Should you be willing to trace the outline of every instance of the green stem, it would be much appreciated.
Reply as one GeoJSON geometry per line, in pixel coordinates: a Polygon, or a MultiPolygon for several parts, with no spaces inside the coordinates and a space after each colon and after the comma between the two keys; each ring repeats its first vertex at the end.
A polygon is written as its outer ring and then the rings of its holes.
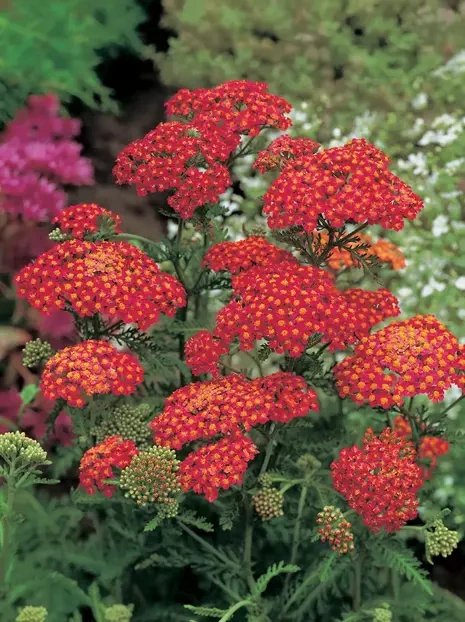
{"type": "Polygon", "coordinates": [[[228,610],[224,616],[218,621],[221,622],[225,622],[231,618],[236,611],[243,607],[246,607],[253,604],[250,600],[244,600],[239,602],[228,610]]]}
{"type": "Polygon", "coordinates": [[[9,478],[6,483],[6,497],[7,502],[2,519],[2,549],[0,555],[0,594],[6,594],[8,589],[8,576],[7,578],[10,562],[12,537],[11,528],[11,520],[13,512],[16,488],[15,485],[15,480],[11,474],[11,471],[13,471],[14,465],[12,465],[9,478]]]}
{"type": "Polygon", "coordinates": [[[178,518],[178,524],[182,530],[188,534],[198,543],[204,548],[228,566],[233,566],[230,560],[219,552],[218,550],[198,535],[180,520],[178,518]]]}
{"type": "Polygon", "coordinates": [[[243,562],[245,570],[247,582],[251,591],[253,591],[255,587],[255,581],[253,577],[252,566],[252,552],[253,530],[253,515],[251,506],[246,497],[244,501],[245,507],[245,530],[244,539],[243,562]]]}
{"type": "Polygon", "coordinates": [[[440,419],[442,419],[447,413],[448,412],[465,398],[465,393],[464,393],[454,401],[440,413],[439,418],[440,419]]]}
{"type": "Polygon", "coordinates": [[[291,556],[290,560],[290,564],[295,564],[297,559],[298,551],[300,543],[300,534],[301,526],[307,495],[309,490],[307,484],[304,484],[302,487],[298,505],[297,517],[294,525],[291,556]]]}
{"type": "Polygon", "coordinates": [[[156,245],[158,244],[154,241],[139,235],[128,233],[122,233],[115,236],[115,240],[117,241],[124,240],[135,241],[151,245],[156,245]]]}
{"type": "Polygon", "coordinates": [[[273,422],[270,427],[270,439],[266,449],[265,455],[257,480],[265,474],[269,464],[276,442],[275,438],[277,433],[276,428],[276,424],[277,423],[273,422]]]}
{"type": "Polygon", "coordinates": [[[353,591],[353,608],[355,612],[359,612],[361,605],[361,591],[362,569],[362,555],[360,554],[355,562],[354,568],[353,591]]]}

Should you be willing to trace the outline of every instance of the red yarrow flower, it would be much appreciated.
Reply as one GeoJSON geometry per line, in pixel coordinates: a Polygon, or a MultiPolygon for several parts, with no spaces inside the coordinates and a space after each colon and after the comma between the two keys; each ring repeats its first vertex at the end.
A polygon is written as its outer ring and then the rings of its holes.
{"type": "Polygon", "coordinates": [[[309,138],[304,137],[300,138],[293,138],[285,133],[276,139],[264,150],[260,151],[254,163],[253,168],[263,174],[267,172],[278,168],[283,169],[287,166],[292,164],[294,161],[303,157],[312,155],[317,152],[321,145],[309,138]]]}
{"type": "Polygon", "coordinates": [[[97,233],[105,220],[112,225],[112,233],[120,233],[121,217],[95,203],[82,203],[67,207],[53,220],[53,224],[57,224],[62,232],[70,235],[76,239],[83,239],[90,234],[97,233]]]}
{"type": "Polygon", "coordinates": [[[124,242],[95,242],[71,240],[61,243],[39,256],[35,262],[23,268],[15,278],[19,298],[26,298],[30,305],[46,314],[62,309],[72,310],[81,317],[88,317],[98,313],[113,319],[136,324],[142,331],[157,322],[161,312],[172,317],[178,308],[186,305],[186,295],[184,289],[175,277],[160,271],[158,265],[135,246],[124,242]]]}
{"type": "Polygon", "coordinates": [[[80,461],[80,475],[79,473],[80,486],[85,489],[89,495],[93,495],[99,490],[108,498],[112,497],[116,489],[114,485],[105,483],[105,480],[113,479],[115,476],[114,469],[124,469],[130,464],[134,456],[139,453],[133,441],[125,440],[120,436],[110,436],[101,443],[87,450],[80,461]]]}
{"type": "Polygon", "coordinates": [[[216,442],[204,446],[190,453],[181,464],[179,471],[179,476],[182,488],[186,492],[192,489],[195,493],[204,495],[209,502],[214,502],[217,498],[221,489],[226,490],[235,485],[241,484],[249,463],[259,451],[249,438],[240,433],[236,433],[225,437],[216,442]]]}
{"type": "MultiPolygon", "coordinates": [[[[331,252],[326,262],[331,269],[337,271],[345,268],[362,267],[356,256],[350,252],[362,243],[370,246],[365,249],[357,250],[357,253],[363,258],[369,261],[374,259],[381,263],[387,264],[394,270],[400,270],[406,267],[405,257],[400,249],[393,243],[385,239],[381,239],[374,241],[368,234],[357,233],[358,242],[349,242],[342,248],[334,248],[331,252]]],[[[327,245],[329,238],[328,234],[324,232],[319,232],[318,235],[321,244],[327,245]]]]}
{"type": "Polygon", "coordinates": [[[213,123],[224,132],[239,134],[245,134],[251,137],[257,136],[264,127],[282,130],[288,129],[292,123],[287,115],[293,107],[283,98],[269,93],[267,83],[253,82],[245,80],[227,82],[211,89],[200,88],[195,90],[181,89],[166,103],[166,111],[169,116],[181,116],[193,121],[198,126],[213,123]]]}
{"type": "Polygon", "coordinates": [[[65,399],[69,405],[82,408],[86,403],[88,398],[96,394],[128,395],[133,393],[144,378],[144,370],[137,358],[132,354],[118,351],[114,346],[107,342],[96,340],[89,340],[62,349],[50,358],[45,365],[42,375],[40,387],[44,396],[50,400],[65,399]]]}
{"type": "Polygon", "coordinates": [[[168,199],[169,205],[184,219],[192,218],[196,208],[208,203],[215,203],[232,182],[228,169],[224,164],[238,144],[239,138],[218,128],[212,123],[203,123],[200,129],[195,124],[173,121],[160,124],[143,138],[135,140],[123,149],[119,155],[113,170],[117,183],[135,185],[137,194],[144,196],[149,193],[165,191],[174,191],[168,199]]]}
{"type": "Polygon", "coordinates": [[[343,449],[336,460],[331,465],[331,475],[334,487],[348,502],[349,506],[361,516],[364,524],[376,534],[383,529],[388,532],[396,532],[410,520],[417,516],[418,501],[416,495],[424,483],[421,469],[416,463],[416,452],[412,443],[387,427],[378,438],[370,428],[365,432],[362,448],[355,446],[343,449]]]}
{"type": "Polygon", "coordinates": [[[251,236],[243,240],[232,242],[228,241],[215,244],[205,255],[202,264],[208,267],[215,272],[223,271],[227,271],[233,275],[257,265],[264,267],[272,266],[284,262],[292,263],[297,265],[297,261],[292,254],[288,251],[281,249],[267,241],[264,237],[258,236],[251,236]]]}
{"type": "Polygon", "coordinates": [[[229,345],[220,339],[214,337],[210,331],[206,330],[201,330],[186,342],[184,351],[186,364],[191,368],[193,374],[197,376],[203,374],[210,373],[214,376],[219,375],[220,371],[219,367],[220,357],[229,352],[229,345]]]}
{"type": "Polygon", "coordinates": [[[448,331],[445,326],[432,315],[424,316],[419,315],[410,319],[393,323],[371,335],[363,337],[355,347],[354,356],[349,356],[334,367],[333,372],[338,390],[341,397],[349,396],[358,404],[368,403],[372,408],[378,406],[387,409],[395,405],[402,405],[405,398],[425,394],[434,402],[442,400],[445,392],[457,379],[456,373],[458,345],[457,338],[448,331]]]}
{"type": "Polygon", "coordinates": [[[166,399],[164,410],[149,424],[154,433],[154,444],[180,450],[185,444],[200,439],[206,439],[219,435],[240,432],[271,421],[287,422],[296,417],[304,416],[311,410],[315,411],[319,409],[317,395],[300,376],[285,372],[278,372],[265,378],[259,378],[251,381],[238,374],[190,384],[177,390],[166,399]]]}
{"type": "Polygon", "coordinates": [[[232,282],[234,297],[217,315],[214,336],[230,344],[238,336],[242,350],[252,350],[256,341],[267,339],[271,348],[280,354],[285,352],[294,357],[299,357],[307,347],[310,337],[317,333],[322,334],[322,341],[330,343],[330,351],[345,348],[361,339],[375,324],[400,313],[396,299],[389,291],[367,292],[360,290],[349,290],[343,293],[336,288],[333,277],[327,271],[308,265],[301,265],[292,261],[284,261],[266,267],[255,266],[234,276],[232,282]]]}
{"type": "Polygon", "coordinates": [[[423,201],[411,188],[388,170],[389,158],[364,139],[355,139],[343,146],[327,149],[313,155],[302,157],[283,170],[265,194],[263,213],[268,216],[268,224],[273,229],[284,229],[294,226],[301,226],[310,234],[317,226],[318,220],[321,215],[335,228],[343,227],[346,222],[376,224],[389,229],[399,230],[403,228],[405,219],[414,219],[423,207],[423,201]]]}
{"type": "MultiPolygon", "coordinates": [[[[418,456],[420,462],[427,462],[427,465],[421,464],[425,481],[431,478],[437,466],[439,457],[447,453],[450,449],[450,445],[447,439],[434,436],[422,436],[419,443],[418,456]]],[[[411,439],[412,433],[412,429],[410,423],[403,417],[399,415],[394,420],[394,428],[398,434],[405,438],[411,439]]]]}

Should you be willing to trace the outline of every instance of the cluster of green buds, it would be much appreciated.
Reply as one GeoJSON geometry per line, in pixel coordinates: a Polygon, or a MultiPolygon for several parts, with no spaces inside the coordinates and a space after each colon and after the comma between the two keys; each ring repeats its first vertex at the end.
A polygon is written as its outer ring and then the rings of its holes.
{"type": "Polygon", "coordinates": [[[52,241],[59,243],[69,240],[73,239],[73,237],[69,234],[62,232],[60,228],[57,228],[50,232],[48,237],[52,241]]]}
{"type": "Polygon", "coordinates": [[[26,436],[25,432],[8,432],[0,435],[0,456],[14,471],[23,470],[29,468],[35,468],[41,465],[46,465],[51,463],[47,459],[47,454],[38,442],[26,436]]]}
{"type": "Polygon", "coordinates": [[[392,622],[392,613],[388,604],[384,603],[378,607],[373,610],[373,622],[392,622]]]}
{"type": "Polygon", "coordinates": [[[43,607],[29,606],[25,606],[19,611],[17,616],[15,622],[46,622],[46,620],[48,613],[47,609],[43,607]]]}
{"type": "Polygon", "coordinates": [[[154,503],[159,504],[159,512],[165,517],[171,517],[175,509],[174,517],[177,513],[177,502],[172,496],[181,491],[178,473],[180,463],[174,451],[165,447],[152,446],[149,450],[141,452],[134,457],[129,465],[121,472],[120,481],[120,487],[125,491],[125,496],[133,499],[141,506],[154,503]]]}
{"type": "Polygon", "coordinates": [[[448,557],[458,545],[460,539],[459,535],[456,531],[450,530],[444,525],[442,520],[438,519],[425,531],[426,553],[427,560],[431,563],[433,563],[431,558],[434,556],[448,557]]]}
{"type": "Polygon", "coordinates": [[[298,459],[296,464],[298,468],[302,471],[308,476],[321,467],[321,462],[311,454],[304,454],[298,459]]]}
{"type": "Polygon", "coordinates": [[[264,475],[259,479],[259,483],[262,487],[252,498],[252,503],[256,511],[264,522],[284,515],[283,509],[284,497],[282,493],[272,485],[272,480],[269,475],[264,475]]]}
{"type": "Polygon", "coordinates": [[[354,550],[354,537],[351,528],[351,523],[345,519],[341,510],[334,506],[325,506],[322,511],[318,513],[316,522],[319,526],[318,531],[322,542],[328,542],[333,550],[342,555],[354,550]]]}
{"type": "Polygon", "coordinates": [[[29,341],[22,350],[22,359],[25,366],[29,368],[34,368],[45,362],[54,355],[55,352],[51,345],[47,341],[43,341],[39,338],[29,341]]]}
{"type": "Polygon", "coordinates": [[[130,622],[132,618],[133,610],[133,605],[128,606],[121,604],[116,604],[109,607],[105,610],[104,618],[105,622],[130,622]]]}
{"type": "Polygon", "coordinates": [[[121,436],[127,440],[131,440],[141,449],[147,448],[150,442],[151,432],[148,426],[151,412],[151,407],[147,404],[142,404],[135,406],[128,404],[122,404],[114,409],[109,418],[93,428],[92,433],[96,438],[97,443],[103,442],[107,437],[115,435],[121,436]]]}

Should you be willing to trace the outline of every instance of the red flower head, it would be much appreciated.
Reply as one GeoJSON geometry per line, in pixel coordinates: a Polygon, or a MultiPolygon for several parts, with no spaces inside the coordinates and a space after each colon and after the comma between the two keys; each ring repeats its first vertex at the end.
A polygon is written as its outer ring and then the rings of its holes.
{"type": "Polygon", "coordinates": [[[313,389],[309,388],[304,378],[289,372],[277,372],[263,378],[258,378],[253,381],[255,385],[259,386],[265,393],[268,402],[271,398],[273,405],[272,409],[269,413],[269,420],[287,423],[297,417],[305,416],[310,411],[319,412],[319,406],[317,393],[313,389]]]}
{"type": "Polygon", "coordinates": [[[93,340],[89,340],[78,344],[64,348],[51,357],[45,365],[42,375],[40,386],[44,396],[51,401],[60,398],[65,399],[70,406],[81,407],[85,405],[87,397],[98,394],[128,395],[133,393],[138,385],[143,381],[144,370],[138,360],[133,354],[120,352],[108,342],[93,340]]]}
{"type": "Polygon", "coordinates": [[[299,357],[306,348],[310,337],[316,333],[321,333],[323,341],[330,342],[330,350],[345,349],[348,344],[354,343],[367,334],[373,325],[399,312],[396,299],[385,289],[378,292],[349,291],[343,294],[335,287],[333,278],[328,272],[311,266],[287,261],[267,267],[255,266],[233,277],[233,290],[236,297],[218,313],[214,335],[228,343],[239,337],[242,349],[251,350],[256,341],[266,338],[271,348],[280,353],[287,352],[290,356],[299,357]]]}
{"type": "Polygon", "coordinates": [[[454,383],[465,392],[465,344],[463,344],[458,346],[457,356],[455,364],[456,373],[454,377],[454,383]]]}
{"type": "Polygon", "coordinates": [[[203,438],[210,438],[220,433],[225,434],[235,430],[239,431],[241,425],[246,431],[258,424],[266,423],[269,419],[269,413],[272,407],[271,401],[266,399],[266,395],[258,385],[237,374],[212,380],[190,384],[177,390],[167,398],[163,412],[151,422],[150,426],[154,433],[154,444],[179,449],[188,442],[203,438]]]}
{"type": "Polygon", "coordinates": [[[330,465],[334,488],[346,498],[350,507],[361,516],[364,524],[375,534],[384,528],[387,532],[396,532],[408,521],[417,516],[418,501],[416,495],[424,483],[421,469],[415,462],[416,452],[412,443],[402,438],[388,427],[377,437],[370,428],[366,431],[362,448],[355,446],[343,449],[338,458],[330,465]]]}
{"type": "MultiPolygon", "coordinates": [[[[428,461],[428,466],[422,465],[423,476],[426,480],[431,478],[437,466],[439,456],[448,453],[450,446],[449,442],[444,438],[432,436],[423,436],[420,440],[418,452],[418,457],[421,462],[428,461]]],[[[411,438],[412,432],[411,426],[409,422],[401,416],[397,416],[394,420],[394,428],[399,435],[405,438],[411,438]]]]}
{"type": "Polygon", "coordinates": [[[291,125],[291,120],[286,116],[293,107],[284,99],[268,92],[268,87],[266,83],[254,82],[240,80],[227,82],[214,88],[208,89],[202,88],[191,91],[187,89],[181,89],[166,104],[167,114],[185,117],[192,120],[199,127],[205,124],[214,124],[224,132],[240,134],[246,134],[251,137],[256,136],[265,127],[283,130],[288,129],[291,125]]]}
{"type": "Polygon", "coordinates": [[[15,280],[20,298],[26,298],[32,306],[47,314],[60,309],[72,310],[82,318],[99,313],[111,318],[138,325],[142,331],[158,321],[160,312],[172,317],[178,308],[186,305],[185,292],[181,284],[172,276],[160,271],[158,265],[135,246],[124,242],[94,242],[71,240],[59,244],[38,257],[36,261],[21,270],[15,280]]]}
{"type": "Polygon", "coordinates": [[[168,203],[182,218],[187,219],[192,217],[196,208],[210,202],[214,204],[232,182],[227,167],[223,164],[238,145],[239,138],[216,127],[211,123],[203,123],[200,129],[195,124],[172,121],[160,124],[143,138],[135,140],[123,149],[118,157],[113,171],[118,184],[134,184],[139,195],[144,196],[150,193],[171,190],[175,192],[168,199],[168,203]]]}
{"type": "Polygon", "coordinates": [[[139,453],[133,441],[125,440],[120,436],[110,436],[101,443],[87,450],[83,456],[80,463],[80,486],[84,488],[88,494],[92,495],[98,490],[102,491],[106,497],[112,497],[116,489],[114,485],[106,484],[105,480],[114,478],[114,468],[123,469],[129,465],[133,457],[139,453]]]}
{"type": "Polygon", "coordinates": [[[350,396],[357,404],[367,403],[371,406],[380,406],[387,409],[395,405],[402,405],[405,398],[426,393],[430,399],[437,402],[443,399],[445,391],[455,382],[455,366],[458,341],[434,316],[419,316],[407,320],[395,322],[371,335],[362,338],[356,347],[354,356],[348,357],[336,365],[333,371],[340,397],[350,396]]]}
{"type": "MultiPolygon", "coordinates": [[[[380,263],[389,264],[393,270],[400,270],[406,267],[405,257],[400,249],[394,244],[388,240],[384,239],[380,239],[375,242],[369,235],[358,233],[359,242],[348,242],[346,246],[340,249],[336,248],[332,250],[330,255],[327,260],[327,263],[330,268],[337,271],[344,268],[361,267],[359,262],[350,251],[360,245],[361,243],[370,245],[369,248],[358,251],[361,256],[367,259],[375,259],[380,263]]],[[[329,237],[325,232],[319,233],[320,239],[323,244],[327,244],[329,237]]]]}
{"type": "Polygon", "coordinates": [[[233,275],[257,265],[267,267],[286,262],[297,265],[298,262],[290,252],[279,248],[267,241],[264,237],[256,236],[251,236],[243,240],[232,242],[228,241],[215,244],[205,255],[203,261],[203,265],[208,267],[215,272],[224,271],[228,271],[233,275]]]}
{"type": "Polygon", "coordinates": [[[216,442],[204,446],[190,453],[180,465],[179,476],[184,492],[191,490],[198,494],[203,494],[211,503],[217,499],[220,489],[226,490],[232,486],[241,484],[249,463],[259,451],[249,438],[239,433],[236,433],[225,437],[216,442]]]}
{"type": "Polygon", "coordinates": [[[268,223],[271,228],[282,229],[299,225],[310,233],[316,228],[319,215],[324,215],[325,219],[335,228],[341,227],[347,222],[378,224],[386,228],[398,230],[403,228],[405,218],[414,219],[423,207],[423,202],[411,188],[388,170],[389,158],[364,139],[355,139],[344,146],[327,149],[313,155],[302,157],[285,168],[264,195],[264,212],[268,217],[268,223]]]}
{"type": "Polygon", "coordinates": [[[268,171],[278,168],[283,169],[297,160],[303,157],[312,155],[317,152],[321,145],[309,138],[293,138],[285,133],[276,139],[264,150],[260,151],[254,163],[253,168],[263,174],[268,171]]]}
{"type": "Polygon", "coordinates": [[[214,376],[219,375],[219,365],[220,357],[229,352],[229,347],[227,343],[215,337],[207,330],[202,330],[190,338],[185,345],[185,362],[191,369],[194,375],[210,373],[214,376]]]}
{"type": "Polygon", "coordinates": [[[70,206],[64,209],[52,222],[58,225],[62,232],[70,235],[76,239],[84,239],[86,235],[98,232],[105,219],[112,224],[113,233],[120,233],[121,217],[95,203],[87,204],[83,203],[70,206]]]}

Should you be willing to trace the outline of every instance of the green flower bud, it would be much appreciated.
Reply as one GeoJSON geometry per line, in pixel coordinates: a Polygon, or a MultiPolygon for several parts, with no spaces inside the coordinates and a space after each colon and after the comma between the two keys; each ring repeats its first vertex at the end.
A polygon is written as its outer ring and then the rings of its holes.
{"type": "Polygon", "coordinates": [[[121,604],[116,604],[109,607],[105,610],[105,622],[130,622],[132,618],[133,609],[132,605],[128,606],[121,604]]]}
{"type": "Polygon", "coordinates": [[[8,432],[0,435],[0,456],[10,461],[14,461],[16,467],[23,466],[38,466],[41,464],[50,464],[47,460],[47,454],[38,442],[26,436],[25,432],[8,432]]]}
{"type": "Polygon", "coordinates": [[[138,504],[143,506],[152,503],[172,505],[174,501],[172,495],[181,491],[178,474],[180,462],[176,457],[176,453],[170,448],[154,446],[148,450],[140,453],[133,458],[130,464],[121,472],[120,481],[121,488],[126,491],[125,496],[134,499],[138,504]]]}
{"type": "Polygon", "coordinates": [[[119,435],[127,440],[131,440],[141,449],[148,448],[151,436],[151,432],[148,426],[151,412],[151,407],[147,404],[142,404],[135,406],[124,404],[114,409],[109,419],[96,426],[92,431],[96,438],[97,443],[103,442],[108,436],[119,435]]]}
{"type": "Polygon", "coordinates": [[[448,557],[458,545],[460,539],[458,534],[456,531],[450,530],[444,525],[442,520],[438,518],[429,529],[425,532],[426,552],[426,556],[429,562],[432,563],[431,557],[438,556],[448,557]]]}
{"type": "Polygon", "coordinates": [[[301,470],[305,472],[310,473],[316,470],[321,466],[321,462],[311,454],[306,454],[302,456],[297,460],[297,467],[301,470]]]}
{"type": "Polygon", "coordinates": [[[252,502],[256,511],[261,517],[263,521],[270,520],[284,515],[283,509],[284,497],[282,493],[278,490],[276,488],[266,487],[256,493],[252,498],[252,502]]]}
{"type": "Polygon", "coordinates": [[[19,611],[17,616],[15,622],[45,622],[47,617],[48,613],[47,609],[43,607],[30,606],[26,606],[19,611]]]}
{"type": "Polygon", "coordinates": [[[373,609],[373,622],[392,622],[392,613],[390,609],[388,604],[386,603],[377,608],[373,609]]]}
{"type": "Polygon", "coordinates": [[[164,519],[175,518],[179,511],[179,502],[174,499],[169,499],[169,502],[159,505],[157,509],[159,518],[164,519]]]}
{"type": "Polygon", "coordinates": [[[72,236],[63,232],[58,228],[49,233],[49,239],[55,242],[59,243],[64,241],[73,239],[72,236]]]}
{"type": "Polygon", "coordinates": [[[42,363],[47,361],[55,352],[51,345],[47,342],[38,338],[27,343],[23,349],[22,354],[23,362],[25,366],[31,368],[39,366],[42,363]]]}
{"type": "Polygon", "coordinates": [[[258,482],[262,488],[270,488],[273,486],[273,482],[272,477],[268,474],[263,474],[258,480],[258,482]]]}

